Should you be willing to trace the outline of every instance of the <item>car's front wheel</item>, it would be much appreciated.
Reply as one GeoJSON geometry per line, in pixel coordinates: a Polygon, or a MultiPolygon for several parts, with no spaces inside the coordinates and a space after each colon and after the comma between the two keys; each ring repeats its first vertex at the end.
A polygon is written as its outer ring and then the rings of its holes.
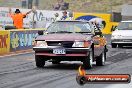
{"type": "Polygon", "coordinates": [[[44,58],[43,60],[42,56],[40,56],[36,55],[35,57],[36,65],[39,69],[40,68],[44,67],[45,63],[44,58]]]}
{"type": "Polygon", "coordinates": [[[93,55],[94,51],[93,53],[93,49],[91,49],[88,54],[88,56],[84,58],[83,65],[85,69],[89,69],[92,68],[93,64],[93,57],[94,59],[93,55]]]}
{"type": "Polygon", "coordinates": [[[105,65],[106,57],[106,50],[104,50],[101,55],[96,58],[96,65],[99,66],[104,66],[105,65]]]}
{"type": "Polygon", "coordinates": [[[117,46],[118,45],[113,43],[111,44],[112,48],[116,48],[117,46]]]}

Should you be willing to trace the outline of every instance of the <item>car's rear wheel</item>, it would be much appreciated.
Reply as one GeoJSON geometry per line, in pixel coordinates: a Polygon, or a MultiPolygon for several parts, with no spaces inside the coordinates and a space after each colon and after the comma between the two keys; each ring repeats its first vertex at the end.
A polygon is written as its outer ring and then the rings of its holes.
{"type": "Polygon", "coordinates": [[[55,60],[57,61],[52,61],[52,64],[60,64],[61,61],[59,61],[55,60]]]}
{"type": "Polygon", "coordinates": [[[85,69],[89,69],[92,68],[93,64],[92,66],[93,62],[93,57],[94,59],[93,54],[93,50],[91,49],[88,54],[88,56],[84,58],[83,65],[85,69]]]}
{"type": "Polygon", "coordinates": [[[96,58],[96,65],[99,66],[104,66],[105,65],[106,57],[106,50],[104,50],[101,55],[96,58]]]}
{"type": "Polygon", "coordinates": [[[40,68],[44,67],[45,63],[44,58],[43,60],[42,56],[40,56],[36,55],[35,57],[36,65],[39,69],[40,68]]]}
{"type": "Polygon", "coordinates": [[[112,48],[116,48],[117,46],[118,45],[113,43],[111,44],[112,48]]]}

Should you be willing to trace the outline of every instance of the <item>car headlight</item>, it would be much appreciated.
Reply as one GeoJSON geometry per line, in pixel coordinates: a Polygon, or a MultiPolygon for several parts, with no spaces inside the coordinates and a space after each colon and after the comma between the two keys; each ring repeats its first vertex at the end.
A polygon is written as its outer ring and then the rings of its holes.
{"type": "Polygon", "coordinates": [[[47,47],[48,46],[46,42],[47,41],[36,41],[36,45],[34,46],[41,47],[47,47]]]}
{"type": "Polygon", "coordinates": [[[117,35],[112,35],[111,38],[115,38],[116,36],[117,35]]]}
{"type": "Polygon", "coordinates": [[[73,42],[75,43],[71,46],[74,47],[89,47],[90,45],[90,43],[88,42],[73,42]]]}

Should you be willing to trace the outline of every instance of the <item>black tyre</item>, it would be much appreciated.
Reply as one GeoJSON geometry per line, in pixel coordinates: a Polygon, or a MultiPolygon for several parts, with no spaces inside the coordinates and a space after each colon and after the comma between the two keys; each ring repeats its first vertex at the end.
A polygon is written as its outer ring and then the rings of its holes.
{"type": "Polygon", "coordinates": [[[99,66],[104,66],[105,65],[106,57],[106,50],[104,50],[101,55],[96,58],[96,65],[99,66]]]}
{"type": "Polygon", "coordinates": [[[116,48],[117,46],[118,45],[113,43],[111,44],[112,48],[116,48]]]}
{"type": "Polygon", "coordinates": [[[38,56],[36,55],[35,57],[36,65],[39,69],[40,68],[44,67],[45,63],[44,58],[43,60],[42,56],[38,56]]]}
{"type": "Polygon", "coordinates": [[[118,48],[122,48],[124,46],[122,44],[118,44],[118,48]]]}
{"type": "Polygon", "coordinates": [[[93,49],[91,49],[88,54],[88,56],[84,58],[83,65],[85,69],[89,69],[92,68],[93,64],[92,66],[94,56],[93,58],[93,49]]]}
{"type": "Polygon", "coordinates": [[[82,85],[86,84],[87,80],[86,77],[81,76],[77,76],[76,79],[77,83],[82,86],[82,85]]]}
{"type": "Polygon", "coordinates": [[[60,64],[60,61],[52,61],[52,64],[60,64]]]}

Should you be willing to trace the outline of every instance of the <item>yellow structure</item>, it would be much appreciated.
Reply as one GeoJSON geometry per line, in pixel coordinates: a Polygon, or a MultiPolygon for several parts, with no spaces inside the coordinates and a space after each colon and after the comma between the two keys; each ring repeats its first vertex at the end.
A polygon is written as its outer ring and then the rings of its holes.
{"type": "Polygon", "coordinates": [[[35,39],[39,30],[47,30],[44,28],[40,28],[36,29],[26,29],[22,30],[24,29],[16,30],[17,29],[13,30],[0,30],[0,55],[5,54],[12,52],[14,52],[19,51],[32,49],[32,47],[35,43],[35,39]]]}
{"type": "Polygon", "coordinates": [[[115,22],[111,22],[111,14],[107,14],[95,13],[86,13],[74,12],[74,20],[76,20],[80,18],[81,19],[82,17],[82,21],[84,19],[85,20],[86,18],[89,22],[90,19],[97,18],[101,18],[104,22],[105,20],[106,25],[105,25],[104,29],[102,29],[103,34],[111,34],[112,32],[112,28],[113,26],[117,26],[119,24],[115,22]]]}
{"type": "Polygon", "coordinates": [[[10,32],[8,31],[3,30],[1,31],[0,32],[0,54],[4,54],[9,52],[10,50],[10,32]]]}

